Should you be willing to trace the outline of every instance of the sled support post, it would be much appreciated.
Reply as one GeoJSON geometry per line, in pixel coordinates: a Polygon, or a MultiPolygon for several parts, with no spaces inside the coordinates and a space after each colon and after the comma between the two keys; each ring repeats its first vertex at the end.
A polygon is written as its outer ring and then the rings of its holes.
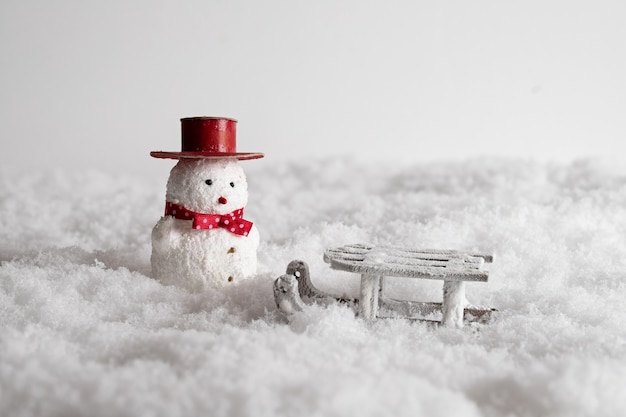
{"type": "Polygon", "coordinates": [[[373,321],[377,318],[378,312],[379,294],[381,287],[381,277],[375,275],[361,274],[360,301],[360,310],[359,310],[361,317],[368,321],[373,321]]]}
{"type": "Polygon", "coordinates": [[[463,324],[464,310],[466,302],[465,293],[465,281],[449,281],[445,280],[443,286],[443,296],[442,311],[443,315],[441,324],[446,327],[451,327],[462,328],[463,324]]]}

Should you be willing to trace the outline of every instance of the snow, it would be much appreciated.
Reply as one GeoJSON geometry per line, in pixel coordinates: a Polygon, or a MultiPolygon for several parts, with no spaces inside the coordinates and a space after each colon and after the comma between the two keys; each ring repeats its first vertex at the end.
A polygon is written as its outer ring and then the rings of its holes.
{"type": "MultiPolygon", "coordinates": [[[[342,158],[293,163],[246,164],[250,195],[245,214],[261,231],[257,276],[217,291],[197,293],[162,285],[150,277],[150,231],[163,210],[166,178],[141,178],[101,172],[73,172],[69,169],[43,172],[0,170],[0,415],[5,416],[381,416],[616,416],[626,414],[626,310],[623,306],[626,293],[626,172],[619,166],[591,159],[559,164],[512,159],[480,159],[399,166],[389,162],[368,165],[342,158]],[[287,321],[277,312],[272,293],[273,282],[293,259],[307,260],[315,286],[330,293],[358,295],[358,276],[329,268],[322,258],[325,248],[360,243],[448,249],[496,254],[488,282],[466,283],[466,296],[471,303],[499,308],[494,322],[486,325],[434,329],[419,322],[391,319],[368,324],[341,305],[307,306],[287,321]]],[[[441,301],[441,281],[396,279],[385,282],[390,295],[426,301],[441,301]]]]}

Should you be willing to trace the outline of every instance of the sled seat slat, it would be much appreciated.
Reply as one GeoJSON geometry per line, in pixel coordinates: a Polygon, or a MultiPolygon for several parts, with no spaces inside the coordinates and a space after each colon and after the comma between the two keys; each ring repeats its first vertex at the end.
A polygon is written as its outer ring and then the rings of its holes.
{"type": "Polygon", "coordinates": [[[414,249],[389,246],[376,246],[360,245],[349,245],[338,248],[330,248],[324,252],[324,261],[330,264],[331,268],[360,274],[386,276],[429,279],[436,279],[450,281],[475,281],[484,282],[488,281],[489,273],[481,269],[485,263],[493,263],[493,256],[461,252],[452,250],[414,249]]]}

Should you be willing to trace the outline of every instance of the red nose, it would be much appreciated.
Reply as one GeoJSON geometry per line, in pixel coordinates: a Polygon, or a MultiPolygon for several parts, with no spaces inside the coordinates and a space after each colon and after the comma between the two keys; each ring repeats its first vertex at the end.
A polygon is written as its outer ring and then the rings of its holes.
{"type": "Polygon", "coordinates": [[[225,204],[227,203],[227,199],[224,197],[220,197],[218,200],[219,203],[221,204],[225,204]]]}

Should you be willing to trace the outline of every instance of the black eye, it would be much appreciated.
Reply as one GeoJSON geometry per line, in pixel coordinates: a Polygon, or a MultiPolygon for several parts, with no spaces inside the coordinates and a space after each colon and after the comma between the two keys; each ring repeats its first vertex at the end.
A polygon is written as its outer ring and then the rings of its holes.
{"type": "Polygon", "coordinates": [[[235,187],[235,183],[234,182],[230,182],[230,186],[234,188],[235,187]]]}
{"type": "Polygon", "coordinates": [[[207,179],[205,182],[206,184],[210,186],[211,184],[212,186],[213,181],[211,179],[207,179]]]}

